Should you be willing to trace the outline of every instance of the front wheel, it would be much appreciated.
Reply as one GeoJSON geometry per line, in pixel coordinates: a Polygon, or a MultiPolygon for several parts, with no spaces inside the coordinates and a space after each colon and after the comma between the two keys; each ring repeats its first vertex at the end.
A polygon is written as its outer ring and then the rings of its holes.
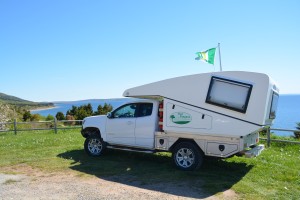
{"type": "Polygon", "coordinates": [[[189,171],[197,169],[202,165],[203,159],[203,154],[195,144],[190,142],[180,142],[180,143],[176,145],[172,152],[172,154],[173,160],[177,168],[178,168],[182,170],[189,171]]]}
{"type": "Polygon", "coordinates": [[[95,136],[91,136],[87,138],[86,139],[84,143],[84,148],[87,154],[91,156],[100,156],[103,152],[105,150],[105,146],[103,140],[99,137],[95,136]]]}

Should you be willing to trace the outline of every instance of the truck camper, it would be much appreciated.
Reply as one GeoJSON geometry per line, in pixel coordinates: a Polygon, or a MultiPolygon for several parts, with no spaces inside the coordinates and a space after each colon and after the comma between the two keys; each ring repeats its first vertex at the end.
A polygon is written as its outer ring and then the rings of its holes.
{"type": "Polygon", "coordinates": [[[85,118],[82,129],[82,134],[86,139],[84,145],[86,152],[92,156],[100,156],[106,148],[110,148],[133,151],[153,153],[161,151],[171,152],[175,165],[181,170],[193,170],[200,167],[205,156],[226,157],[243,152],[251,156],[257,156],[264,147],[258,144],[259,140],[259,131],[265,127],[271,125],[276,116],[276,111],[279,94],[279,90],[275,83],[268,75],[259,73],[236,71],[227,71],[198,74],[172,78],[128,89],[123,92],[123,97],[133,97],[131,101],[115,109],[106,115],[85,118]]]}

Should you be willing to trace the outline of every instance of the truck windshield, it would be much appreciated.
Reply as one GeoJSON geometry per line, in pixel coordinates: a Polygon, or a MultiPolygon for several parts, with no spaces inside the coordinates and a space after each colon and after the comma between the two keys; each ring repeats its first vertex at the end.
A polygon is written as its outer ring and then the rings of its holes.
{"type": "Polygon", "coordinates": [[[272,99],[271,107],[270,110],[270,114],[269,118],[271,119],[275,119],[276,117],[276,113],[277,107],[279,96],[277,93],[273,92],[272,99]]]}

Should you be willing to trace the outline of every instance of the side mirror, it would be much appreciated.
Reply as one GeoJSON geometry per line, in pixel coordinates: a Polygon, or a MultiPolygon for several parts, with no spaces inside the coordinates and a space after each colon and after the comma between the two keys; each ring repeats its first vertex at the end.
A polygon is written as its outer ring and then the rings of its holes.
{"type": "Polygon", "coordinates": [[[107,118],[112,118],[112,113],[110,112],[107,113],[107,118]]]}

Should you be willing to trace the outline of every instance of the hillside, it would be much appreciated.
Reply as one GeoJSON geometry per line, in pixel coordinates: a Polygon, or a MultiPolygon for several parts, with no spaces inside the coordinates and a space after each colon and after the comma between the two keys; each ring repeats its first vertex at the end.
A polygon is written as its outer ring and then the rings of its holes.
{"type": "Polygon", "coordinates": [[[50,107],[54,106],[53,103],[41,102],[34,102],[26,100],[13,96],[2,93],[0,93],[0,103],[12,105],[22,107],[31,108],[46,107],[50,107]]]}

